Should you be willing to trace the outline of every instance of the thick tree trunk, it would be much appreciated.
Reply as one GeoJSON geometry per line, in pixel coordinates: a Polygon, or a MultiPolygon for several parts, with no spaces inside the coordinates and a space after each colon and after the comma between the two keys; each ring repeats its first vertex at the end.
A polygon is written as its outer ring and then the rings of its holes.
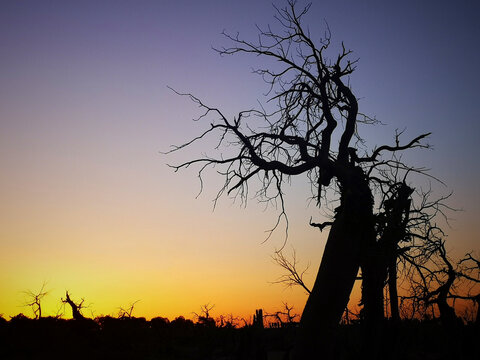
{"type": "Polygon", "coordinates": [[[376,239],[375,222],[372,216],[363,220],[369,223],[365,230],[366,233],[362,239],[361,256],[362,288],[362,292],[363,312],[364,316],[363,320],[362,345],[362,357],[374,360],[379,359],[382,340],[382,324],[384,317],[384,299],[383,292],[386,270],[385,254],[382,248],[376,239]]]}
{"type": "Polygon", "coordinates": [[[341,182],[341,204],[337,211],[324,251],[317,277],[303,312],[294,349],[293,348],[291,359],[311,359],[315,358],[328,359],[333,357],[333,334],[349,301],[350,294],[356,278],[361,260],[361,247],[370,240],[365,240],[374,235],[372,201],[371,193],[367,182],[361,173],[361,177],[356,176],[355,180],[341,182]]]}
{"type": "Polygon", "coordinates": [[[457,324],[457,319],[454,308],[450,306],[444,298],[442,298],[437,300],[437,304],[440,312],[440,319],[442,324],[447,327],[452,328],[457,324]]]}
{"type": "Polygon", "coordinates": [[[389,271],[388,279],[389,293],[390,302],[391,318],[394,323],[398,323],[400,321],[399,308],[398,298],[397,285],[397,263],[396,265],[397,259],[395,255],[391,261],[388,271],[389,271]]]}
{"type": "Polygon", "coordinates": [[[323,353],[323,359],[327,359],[331,356],[329,347],[332,343],[331,338],[334,329],[338,324],[345,308],[348,303],[350,294],[359,268],[359,255],[358,246],[345,219],[338,217],[331,228],[315,283],[309,296],[301,318],[298,336],[292,359],[305,359],[318,357],[323,353]]]}
{"type": "MultiPolygon", "coordinates": [[[[68,290],[66,293],[66,298],[64,301],[62,298],[62,302],[67,303],[71,306],[73,319],[76,320],[81,320],[85,319],[83,315],[80,312],[79,305],[78,305],[73,302],[69,296],[68,290]]],[[[81,305],[83,303],[83,299],[82,301],[81,305]]]]}

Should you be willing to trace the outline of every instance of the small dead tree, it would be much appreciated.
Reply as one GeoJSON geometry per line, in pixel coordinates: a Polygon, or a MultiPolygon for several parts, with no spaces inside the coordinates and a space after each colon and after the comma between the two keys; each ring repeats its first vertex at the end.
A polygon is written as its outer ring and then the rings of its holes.
{"type": "Polygon", "coordinates": [[[133,302],[129,304],[129,305],[127,308],[119,307],[119,311],[118,316],[119,319],[123,319],[127,318],[129,319],[133,317],[133,313],[135,305],[141,300],[137,300],[133,302]]]}
{"type": "Polygon", "coordinates": [[[407,300],[411,304],[412,312],[416,311],[420,316],[425,317],[429,311],[432,317],[435,317],[435,308],[438,309],[441,321],[444,325],[451,326],[455,324],[457,319],[454,308],[448,302],[448,301],[455,289],[458,278],[458,272],[457,268],[447,254],[445,246],[444,234],[438,227],[430,225],[427,229],[425,235],[421,237],[422,242],[418,244],[413,244],[402,254],[402,258],[405,262],[404,269],[408,270],[406,273],[409,290],[409,295],[403,296],[402,302],[407,300]]]}
{"type": "Polygon", "coordinates": [[[475,325],[480,326],[480,260],[471,253],[468,253],[457,263],[458,267],[456,271],[457,277],[461,283],[461,284],[456,287],[455,293],[449,294],[449,298],[465,300],[472,302],[473,306],[476,306],[476,315],[473,321],[475,325]]]}
{"type": "Polygon", "coordinates": [[[443,238],[437,232],[430,236],[430,241],[423,244],[423,249],[417,257],[413,257],[410,252],[405,258],[410,262],[411,271],[409,281],[410,286],[409,295],[403,296],[403,300],[409,301],[413,308],[419,314],[423,316],[428,311],[432,317],[436,317],[435,310],[438,310],[440,321],[449,328],[459,323],[455,309],[455,301],[460,300],[468,301],[477,306],[477,313],[474,323],[479,324],[478,303],[480,299],[480,273],[478,260],[471,253],[467,253],[462,259],[456,262],[448,256],[443,238]]]}
{"type": "Polygon", "coordinates": [[[291,326],[298,323],[295,321],[301,317],[297,314],[293,313],[294,306],[289,306],[287,302],[283,302],[283,309],[272,313],[265,313],[264,318],[269,319],[273,319],[273,321],[268,321],[269,327],[284,327],[291,326]]]}
{"type": "Polygon", "coordinates": [[[24,293],[28,298],[24,306],[28,306],[32,309],[35,319],[40,319],[42,316],[42,310],[41,303],[42,299],[50,292],[45,290],[46,283],[44,282],[41,287],[39,291],[35,292],[34,292],[30,290],[25,291],[24,293]]]}
{"type": "Polygon", "coordinates": [[[210,311],[216,306],[213,304],[208,303],[201,306],[201,310],[199,314],[195,312],[193,312],[194,315],[197,319],[197,323],[198,323],[205,326],[215,326],[215,321],[210,315],[210,311]]]}
{"type": "Polygon", "coordinates": [[[233,316],[231,313],[227,315],[220,314],[215,320],[216,326],[220,328],[230,328],[230,329],[239,327],[239,323],[240,319],[241,318],[233,316]]]}
{"type": "Polygon", "coordinates": [[[431,249],[428,251],[434,251],[428,262],[421,265],[416,264],[415,267],[419,279],[415,281],[412,280],[413,284],[421,289],[416,293],[421,295],[419,300],[423,302],[425,308],[434,305],[438,308],[441,322],[445,325],[450,327],[454,325],[457,319],[454,308],[448,304],[448,299],[454,287],[454,284],[457,278],[457,273],[451,261],[447,255],[445,247],[445,243],[443,239],[439,238],[434,240],[430,240],[431,249]]]}
{"type": "Polygon", "coordinates": [[[76,303],[71,299],[68,291],[66,291],[66,295],[65,299],[61,298],[62,303],[70,305],[70,306],[72,310],[72,315],[74,320],[82,320],[86,318],[81,314],[82,307],[83,308],[84,308],[83,304],[84,302],[84,298],[82,298],[80,302],[78,304],[76,303]]]}

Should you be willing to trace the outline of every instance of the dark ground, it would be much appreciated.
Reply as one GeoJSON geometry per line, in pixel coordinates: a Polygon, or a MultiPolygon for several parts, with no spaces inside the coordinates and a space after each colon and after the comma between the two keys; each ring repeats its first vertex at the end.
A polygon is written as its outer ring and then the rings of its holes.
{"type": "MultiPolygon", "coordinates": [[[[87,319],[82,321],[60,319],[49,317],[35,320],[19,315],[8,321],[0,317],[0,358],[5,360],[14,359],[60,359],[64,360],[83,359],[194,359],[231,360],[256,359],[269,360],[284,359],[293,343],[296,330],[295,326],[263,329],[252,327],[237,328],[231,327],[215,327],[213,322],[208,324],[195,324],[189,320],[180,318],[170,322],[166,319],[156,317],[149,322],[143,318],[122,318],[103,317],[95,320],[87,319]]],[[[382,333],[380,356],[383,359],[450,359],[462,359],[475,360],[480,359],[480,329],[471,325],[460,325],[453,329],[446,329],[435,322],[407,321],[395,327],[387,322],[382,333]]],[[[339,326],[335,333],[334,354],[337,359],[361,359],[362,329],[361,324],[339,326]]]]}

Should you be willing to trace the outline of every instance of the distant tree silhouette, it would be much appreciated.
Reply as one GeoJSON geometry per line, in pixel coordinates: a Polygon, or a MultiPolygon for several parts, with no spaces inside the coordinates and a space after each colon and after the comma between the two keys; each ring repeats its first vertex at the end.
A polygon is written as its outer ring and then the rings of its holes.
{"type": "Polygon", "coordinates": [[[168,318],[160,317],[155,317],[150,320],[151,327],[157,329],[163,329],[167,327],[170,323],[169,319],[168,318]]]}
{"type": "Polygon", "coordinates": [[[480,297],[480,270],[478,260],[468,252],[463,258],[457,261],[448,256],[442,231],[433,226],[429,232],[425,242],[414,251],[406,251],[405,258],[410,266],[408,274],[409,280],[409,294],[400,297],[402,301],[409,304],[412,315],[424,316],[428,313],[435,318],[435,306],[438,310],[440,321],[447,327],[455,326],[459,322],[454,305],[456,300],[463,300],[470,301],[477,306],[477,313],[475,323],[479,322],[478,304],[480,297]]]}
{"type": "MultiPolygon", "coordinates": [[[[457,277],[457,273],[449,259],[446,252],[444,242],[442,241],[438,244],[437,251],[439,256],[446,267],[440,271],[445,275],[445,280],[442,284],[432,291],[429,292],[427,296],[427,303],[436,303],[439,309],[442,322],[448,326],[452,326],[456,321],[457,318],[453,307],[448,304],[447,299],[453,285],[457,277]]],[[[434,274],[433,270],[430,274],[434,274]]]]}
{"type": "Polygon", "coordinates": [[[220,328],[231,328],[229,329],[238,328],[239,326],[240,317],[236,317],[232,314],[224,315],[221,314],[216,320],[216,326],[220,328]]]}
{"type": "Polygon", "coordinates": [[[46,283],[44,282],[42,286],[38,292],[34,292],[30,290],[25,291],[24,293],[28,296],[28,300],[26,301],[25,306],[27,306],[31,307],[35,317],[35,319],[40,319],[42,316],[42,311],[41,302],[42,300],[49,292],[45,290],[46,283]]]}
{"type": "Polygon", "coordinates": [[[61,301],[65,304],[67,304],[71,306],[73,319],[78,320],[82,320],[86,318],[81,314],[81,310],[83,307],[84,299],[82,298],[81,302],[77,304],[71,299],[69,294],[67,290],[65,299],[61,298],[61,301]]]}
{"type": "Polygon", "coordinates": [[[264,327],[264,320],[263,309],[256,309],[255,313],[253,316],[252,326],[255,328],[263,329],[264,327]]]}
{"type": "Polygon", "coordinates": [[[377,357],[375,344],[380,335],[380,324],[384,314],[383,291],[384,280],[383,269],[384,256],[379,252],[375,219],[373,189],[380,184],[391,181],[384,174],[392,167],[418,171],[404,164],[395,154],[406,149],[429,147],[421,141],[430,134],[423,134],[405,143],[400,142],[401,133],[396,133],[394,145],[382,145],[369,151],[364,147],[358,131],[360,125],[377,124],[376,120],[364,115],[359,111],[357,99],[350,87],[350,78],[356,67],[356,60],[349,60],[351,52],[342,45],[340,52],[334,60],[328,60],[327,55],[331,42],[329,31],[318,43],[301,23],[310,6],[298,10],[291,0],[286,8],[277,9],[276,18],[283,30],[274,33],[270,26],[260,32],[257,42],[244,40],[237,35],[224,34],[234,45],[217,50],[221,55],[250,54],[273,63],[254,71],[263,77],[269,87],[269,104],[276,102],[276,108],[270,111],[265,108],[241,111],[231,120],[217,108],[208,105],[194,95],[178,93],[187,96],[204,111],[200,119],[209,117],[210,125],[207,130],[182,145],[174,147],[170,152],[178,151],[210,135],[218,136],[217,150],[223,145],[237,150],[234,154],[201,157],[173,166],[176,171],[196,164],[200,166],[199,179],[207,168],[214,167],[226,179],[218,194],[217,199],[223,194],[234,194],[246,200],[250,184],[256,179],[260,184],[257,196],[265,201],[279,204],[281,210],[274,230],[283,218],[289,224],[284,205],[284,187],[292,176],[304,175],[310,180],[314,198],[320,207],[325,198],[325,189],[334,189],[341,204],[335,209],[334,220],[321,226],[331,225],[318,273],[302,315],[296,344],[292,354],[293,360],[316,357],[331,358],[333,328],[338,326],[360,268],[362,272],[362,293],[365,321],[368,330],[365,337],[369,342],[370,358],[377,357]]]}
{"type": "Polygon", "coordinates": [[[287,327],[296,324],[296,319],[299,318],[299,315],[294,313],[293,312],[294,307],[287,304],[287,302],[283,302],[283,309],[272,313],[265,313],[264,317],[267,319],[273,319],[273,321],[268,321],[269,327],[287,327]]]}
{"type": "Polygon", "coordinates": [[[215,326],[215,320],[210,316],[210,312],[215,306],[215,305],[208,303],[201,306],[201,311],[198,315],[195,311],[194,314],[197,319],[197,323],[205,326],[210,327],[215,326]]]}
{"type": "Polygon", "coordinates": [[[137,300],[132,303],[126,308],[120,307],[119,309],[118,318],[131,318],[133,317],[133,313],[135,306],[140,300],[137,300]]]}
{"type": "Polygon", "coordinates": [[[186,319],[182,316],[179,316],[170,322],[170,323],[173,328],[184,330],[192,329],[194,326],[194,324],[192,320],[188,319],[186,319]]]}
{"type": "Polygon", "coordinates": [[[480,258],[476,257],[470,252],[465,255],[458,263],[460,267],[460,271],[457,272],[457,277],[467,282],[468,284],[465,288],[467,289],[466,293],[460,294],[451,294],[450,297],[454,299],[458,299],[467,300],[471,301],[475,305],[477,309],[476,316],[474,322],[476,326],[480,326],[480,258]]]}

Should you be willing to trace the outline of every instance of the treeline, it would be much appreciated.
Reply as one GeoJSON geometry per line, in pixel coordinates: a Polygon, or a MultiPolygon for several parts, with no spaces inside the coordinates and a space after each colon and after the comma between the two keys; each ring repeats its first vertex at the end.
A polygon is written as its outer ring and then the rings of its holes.
{"type": "Polygon", "coordinates": [[[5,359],[181,359],[260,359],[273,349],[278,352],[288,352],[289,339],[293,338],[291,329],[268,329],[270,334],[264,334],[265,329],[257,325],[246,323],[240,327],[225,318],[217,323],[213,318],[200,317],[195,321],[180,316],[171,321],[163,317],[157,317],[147,320],[143,317],[125,316],[119,317],[103,316],[92,319],[87,318],[67,319],[52,316],[33,319],[20,314],[8,320],[0,316],[0,358],[5,359]]]}
{"type": "MultiPolygon", "coordinates": [[[[147,320],[143,317],[125,316],[116,317],[104,316],[95,318],[65,319],[58,317],[43,317],[36,319],[29,318],[22,314],[11,317],[8,321],[0,316],[0,358],[5,359],[188,359],[210,359],[214,360],[241,359],[287,359],[294,342],[298,327],[295,321],[282,323],[276,322],[276,326],[263,326],[264,314],[257,310],[254,322],[240,324],[230,321],[228,317],[213,318],[200,316],[194,321],[180,316],[171,321],[163,317],[157,317],[147,320]]],[[[403,320],[399,325],[389,321],[385,322],[382,347],[380,351],[383,359],[416,359],[421,358],[448,359],[474,359],[477,355],[477,341],[480,335],[479,327],[472,324],[458,324],[453,328],[444,327],[437,321],[403,320]]],[[[364,342],[364,324],[359,320],[344,324],[335,329],[334,343],[330,344],[337,359],[356,359],[361,355],[364,342]]]]}

